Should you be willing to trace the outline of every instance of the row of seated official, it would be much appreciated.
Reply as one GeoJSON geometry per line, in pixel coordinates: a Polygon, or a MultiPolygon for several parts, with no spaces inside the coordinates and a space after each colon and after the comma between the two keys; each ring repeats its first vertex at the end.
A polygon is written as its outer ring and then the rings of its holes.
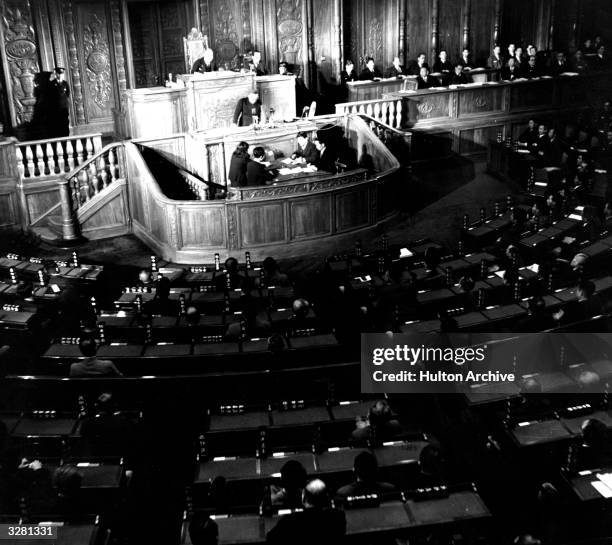
{"type": "Polygon", "coordinates": [[[239,187],[261,186],[276,180],[282,180],[283,176],[279,176],[279,169],[284,168],[300,173],[324,172],[334,174],[341,170],[359,167],[373,169],[373,161],[365,146],[358,161],[355,160],[356,152],[344,143],[338,143],[326,138],[315,137],[311,139],[307,133],[302,132],[297,135],[297,147],[290,157],[285,159],[275,158],[273,152],[261,146],[255,146],[249,155],[249,144],[245,142],[240,142],[233,153],[231,158],[228,178],[232,186],[239,187]]]}

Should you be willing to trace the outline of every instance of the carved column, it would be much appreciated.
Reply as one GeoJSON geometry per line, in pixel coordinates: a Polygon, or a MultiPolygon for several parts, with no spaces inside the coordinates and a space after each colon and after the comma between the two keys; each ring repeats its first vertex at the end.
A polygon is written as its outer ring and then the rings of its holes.
{"type": "Polygon", "coordinates": [[[556,4],[555,0],[550,0],[549,11],[549,19],[547,41],[547,49],[552,50],[554,47],[555,22],[555,10],[556,4]]]}
{"type": "Polygon", "coordinates": [[[69,181],[64,177],[58,181],[59,187],[60,201],[62,220],[62,237],[64,241],[74,241],[79,238],[78,233],[75,215],[72,209],[71,197],[70,196],[69,181]]]}
{"type": "Polygon", "coordinates": [[[314,17],[313,0],[303,0],[307,6],[307,24],[306,29],[308,45],[308,56],[309,74],[310,84],[313,89],[317,88],[317,65],[315,48],[314,37],[314,17]]]}
{"type": "Polygon", "coordinates": [[[469,49],[470,35],[470,27],[471,5],[471,0],[464,0],[463,9],[463,28],[462,49],[469,49]]]}
{"type": "Polygon", "coordinates": [[[344,59],[343,51],[342,30],[342,0],[334,0],[334,31],[335,61],[335,75],[339,80],[341,71],[342,71],[344,59]]]}
{"type": "Polygon", "coordinates": [[[438,35],[439,17],[438,19],[439,0],[432,0],[432,19],[431,42],[431,47],[430,62],[432,62],[436,59],[437,55],[438,43],[438,35]]]}
{"type": "Polygon", "coordinates": [[[118,100],[119,107],[113,109],[115,126],[115,134],[122,136],[127,135],[126,118],[127,111],[126,98],[127,81],[122,32],[121,5],[119,0],[111,0],[111,20],[113,47],[116,69],[118,100]]]}
{"type": "Polygon", "coordinates": [[[493,41],[490,49],[492,50],[494,46],[498,44],[500,38],[501,16],[502,0],[495,0],[494,26],[493,29],[493,41]]]}
{"type": "Polygon", "coordinates": [[[576,0],[576,7],[572,24],[572,30],[570,38],[570,50],[573,51],[581,47],[580,40],[580,33],[582,13],[582,0],[576,0]]]}
{"type": "Polygon", "coordinates": [[[125,63],[127,66],[127,70],[126,74],[127,78],[127,87],[132,89],[136,87],[135,79],[132,47],[127,0],[121,0],[120,12],[122,29],[125,42],[125,63]]]}
{"type": "Polygon", "coordinates": [[[78,55],[74,25],[72,5],[72,0],[63,0],[63,6],[66,37],[68,46],[69,70],[71,77],[71,91],[72,99],[75,109],[76,121],[73,125],[81,125],[86,123],[84,110],[81,77],[78,55]]]}
{"type": "Polygon", "coordinates": [[[11,122],[14,127],[21,125],[30,120],[32,116],[35,102],[34,91],[34,74],[39,71],[37,41],[34,31],[32,16],[28,2],[24,0],[17,0],[9,2],[0,2],[0,22],[2,26],[0,34],[2,38],[0,45],[0,56],[4,64],[6,88],[11,122]]]}
{"type": "Polygon", "coordinates": [[[400,57],[400,61],[405,67],[406,63],[406,51],[407,47],[406,40],[406,0],[399,0],[399,18],[398,41],[398,56],[400,57]]]}

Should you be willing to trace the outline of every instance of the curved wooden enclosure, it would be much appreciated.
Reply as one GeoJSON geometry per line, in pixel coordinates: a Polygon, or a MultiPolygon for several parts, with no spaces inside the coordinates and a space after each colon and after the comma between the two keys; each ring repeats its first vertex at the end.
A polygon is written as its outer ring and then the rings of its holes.
{"type": "Polygon", "coordinates": [[[299,256],[333,251],[360,238],[366,238],[373,233],[378,225],[389,220],[396,214],[399,177],[399,163],[360,117],[351,115],[322,118],[285,124],[256,131],[250,128],[236,128],[176,135],[169,137],[124,144],[132,231],[158,254],[175,263],[211,262],[215,253],[225,255],[247,251],[257,260],[271,254],[277,257],[299,256]],[[323,130],[331,125],[339,126],[353,149],[367,152],[373,159],[374,170],[355,169],[337,174],[318,173],[271,185],[234,189],[232,198],[222,200],[172,200],[165,195],[139,150],[139,146],[154,149],[178,166],[216,183],[225,184],[231,155],[237,143],[244,140],[251,145],[261,145],[287,156],[295,149],[297,132],[323,130]]]}

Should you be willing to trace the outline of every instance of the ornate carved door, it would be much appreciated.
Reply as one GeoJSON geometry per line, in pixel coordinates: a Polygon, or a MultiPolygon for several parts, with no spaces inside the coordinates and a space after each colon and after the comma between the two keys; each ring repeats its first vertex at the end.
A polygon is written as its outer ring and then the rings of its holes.
{"type": "Polygon", "coordinates": [[[162,85],[169,73],[181,73],[185,72],[183,45],[182,40],[192,26],[196,26],[194,21],[190,20],[192,4],[191,0],[176,0],[172,2],[150,1],[129,1],[128,6],[136,87],[146,87],[158,85],[162,85]]]}

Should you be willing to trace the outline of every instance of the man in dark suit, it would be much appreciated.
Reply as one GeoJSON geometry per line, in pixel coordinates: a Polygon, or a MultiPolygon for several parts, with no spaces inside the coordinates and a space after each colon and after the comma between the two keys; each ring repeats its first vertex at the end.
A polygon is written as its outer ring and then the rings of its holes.
{"type": "Polygon", "coordinates": [[[385,74],[385,78],[400,78],[404,76],[405,72],[404,67],[400,64],[400,60],[399,56],[395,56],[393,60],[392,66],[388,68],[385,74]]]}
{"type": "Polygon", "coordinates": [[[501,49],[499,45],[493,47],[493,51],[487,62],[487,67],[492,69],[501,70],[504,64],[504,60],[501,54],[501,49]]]}
{"type": "Polygon", "coordinates": [[[247,186],[256,186],[265,185],[267,181],[272,180],[272,175],[268,172],[264,164],[265,155],[265,151],[263,147],[259,146],[253,149],[253,160],[248,162],[246,176],[247,186]]]}
{"type": "Polygon", "coordinates": [[[513,81],[519,78],[520,76],[519,68],[517,67],[516,62],[514,56],[508,60],[506,65],[501,69],[501,79],[505,81],[513,81]]]}
{"type": "Polygon", "coordinates": [[[195,61],[192,67],[191,73],[203,73],[215,71],[217,70],[217,67],[213,60],[214,56],[214,51],[210,48],[206,48],[204,51],[203,56],[195,61]]]}
{"type": "Polygon", "coordinates": [[[292,159],[296,159],[301,158],[308,164],[315,164],[319,157],[319,153],[316,147],[309,139],[307,133],[303,132],[298,134],[297,139],[298,147],[291,157],[292,159]]]}
{"type": "Polygon", "coordinates": [[[563,73],[569,71],[569,67],[564,52],[557,52],[555,58],[552,62],[549,68],[549,74],[553,76],[558,76],[563,73]]]}
{"type": "Polygon", "coordinates": [[[554,128],[550,128],[547,136],[548,140],[544,148],[543,162],[545,166],[549,166],[560,167],[563,154],[562,146],[554,128]]]}
{"type": "Polygon", "coordinates": [[[60,137],[69,136],[70,131],[69,124],[70,89],[68,84],[65,80],[65,72],[64,68],[56,67],[49,85],[50,89],[50,96],[49,137],[60,137]]]}
{"type": "Polygon", "coordinates": [[[335,156],[332,150],[328,148],[326,143],[317,139],[313,142],[318,152],[318,159],[314,163],[318,170],[321,170],[327,172],[336,173],[335,156]]]}
{"type": "Polygon", "coordinates": [[[382,79],[382,75],[376,66],[373,58],[370,57],[366,59],[366,66],[360,74],[359,79],[363,81],[382,79]]]}
{"type": "Polygon", "coordinates": [[[79,343],[79,348],[85,359],[70,366],[70,377],[77,377],[112,376],[122,376],[121,372],[116,368],[112,361],[108,360],[101,360],[96,357],[97,348],[95,339],[89,338],[82,338],[79,343]]]}
{"type": "Polygon", "coordinates": [[[468,76],[463,72],[464,68],[461,63],[457,63],[454,68],[454,70],[450,77],[449,81],[449,85],[463,85],[468,83],[468,76]]]}
{"type": "Polygon", "coordinates": [[[528,126],[526,130],[522,132],[518,139],[519,142],[524,143],[530,146],[534,144],[537,140],[538,136],[538,128],[536,123],[534,119],[529,119],[528,126]]]}
{"type": "Polygon", "coordinates": [[[475,66],[469,50],[468,48],[462,50],[461,55],[456,64],[461,64],[464,70],[472,70],[475,66]]]}
{"type": "Polygon", "coordinates": [[[438,56],[438,60],[434,63],[433,70],[434,73],[450,74],[453,69],[452,63],[448,60],[448,56],[446,50],[441,50],[438,56]]]}
{"type": "Polygon", "coordinates": [[[344,512],[337,509],[329,508],[327,491],[325,483],[318,478],[309,482],[304,489],[303,497],[304,511],[296,512],[283,516],[272,530],[268,532],[266,542],[271,545],[335,545],[342,543],[346,530],[346,520],[344,512]]]}
{"type": "Polygon", "coordinates": [[[579,283],[576,289],[576,299],[567,303],[563,308],[553,314],[553,318],[562,324],[567,324],[585,320],[597,314],[601,311],[601,307],[594,298],[595,287],[594,283],[589,280],[584,280],[579,283]]]}
{"type": "Polygon", "coordinates": [[[537,65],[537,61],[535,56],[530,56],[527,63],[524,64],[522,76],[524,78],[530,79],[540,77],[541,75],[540,69],[537,65]]]}
{"type": "Polygon", "coordinates": [[[610,64],[609,59],[605,51],[605,47],[601,44],[597,49],[597,54],[591,59],[590,64],[591,68],[595,70],[607,70],[610,68],[610,64]]]}
{"type": "Polygon", "coordinates": [[[249,126],[253,124],[255,120],[261,121],[261,102],[259,99],[259,91],[255,88],[246,97],[239,99],[234,112],[233,121],[234,124],[240,126],[249,126]]]}
{"type": "Polygon", "coordinates": [[[353,482],[338,489],[336,496],[340,501],[344,500],[348,497],[369,494],[383,494],[392,492],[396,489],[392,484],[378,480],[378,466],[377,461],[374,455],[367,451],[363,451],[355,457],[353,469],[355,478],[353,482]]]}
{"type": "Polygon", "coordinates": [[[255,72],[255,76],[263,76],[268,74],[261,60],[261,53],[257,50],[253,52],[251,63],[250,61],[249,66],[250,71],[255,72]]]}
{"type": "Polygon", "coordinates": [[[425,53],[421,52],[418,56],[416,60],[412,62],[408,69],[408,75],[414,75],[418,76],[420,74],[423,67],[429,69],[429,65],[426,61],[426,57],[425,53]]]}
{"type": "Polygon", "coordinates": [[[249,145],[245,142],[240,142],[233,153],[231,158],[228,178],[234,186],[241,187],[246,185],[246,172],[249,159],[248,149],[249,145]]]}
{"type": "Polygon", "coordinates": [[[434,76],[430,76],[428,68],[423,66],[417,79],[417,89],[426,89],[440,86],[440,82],[434,76]]]}

